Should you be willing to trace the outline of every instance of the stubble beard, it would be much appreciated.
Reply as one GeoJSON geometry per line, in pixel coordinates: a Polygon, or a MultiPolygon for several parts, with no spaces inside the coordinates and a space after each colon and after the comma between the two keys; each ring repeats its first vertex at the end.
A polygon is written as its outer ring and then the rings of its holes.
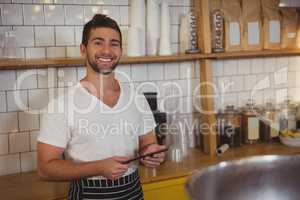
{"type": "Polygon", "coordinates": [[[117,62],[114,63],[111,67],[107,68],[103,69],[105,68],[99,68],[96,62],[95,63],[92,59],[88,58],[87,60],[92,69],[97,73],[104,75],[108,75],[112,73],[115,69],[117,66],[119,62],[119,58],[117,61],[117,62]]]}

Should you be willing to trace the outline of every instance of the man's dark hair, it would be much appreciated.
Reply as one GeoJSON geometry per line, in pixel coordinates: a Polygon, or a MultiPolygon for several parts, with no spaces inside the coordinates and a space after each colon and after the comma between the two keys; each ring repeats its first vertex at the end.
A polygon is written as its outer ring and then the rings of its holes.
{"type": "Polygon", "coordinates": [[[107,15],[99,14],[95,14],[93,18],[88,22],[84,25],[83,33],[82,38],[82,44],[86,46],[87,46],[90,33],[92,29],[104,27],[102,28],[109,28],[113,29],[119,33],[120,37],[120,44],[122,47],[122,36],[121,31],[116,21],[111,18],[106,16],[107,15]]]}

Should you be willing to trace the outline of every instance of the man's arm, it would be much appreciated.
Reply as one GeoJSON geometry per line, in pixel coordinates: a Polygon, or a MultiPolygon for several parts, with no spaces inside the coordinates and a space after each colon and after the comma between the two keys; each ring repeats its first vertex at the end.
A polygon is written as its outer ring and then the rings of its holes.
{"type": "Polygon", "coordinates": [[[128,169],[128,165],[120,163],[129,159],[127,157],[120,157],[116,156],[109,158],[97,161],[85,162],[79,163],[75,163],[70,160],[62,160],[61,157],[65,149],[58,147],[54,146],[40,142],[38,142],[37,148],[38,156],[38,174],[43,180],[60,181],[72,180],[84,177],[98,176],[100,175],[113,180],[121,177],[128,169]]]}
{"type": "MultiPolygon", "coordinates": [[[[154,131],[152,131],[148,133],[139,137],[139,153],[142,155],[148,153],[149,153],[163,149],[167,148],[163,145],[158,145],[157,143],[156,136],[154,131]]],[[[161,153],[152,155],[154,156],[152,157],[148,156],[141,160],[141,163],[148,167],[156,167],[160,165],[164,160],[165,156],[165,153],[163,152],[161,153]]]]}

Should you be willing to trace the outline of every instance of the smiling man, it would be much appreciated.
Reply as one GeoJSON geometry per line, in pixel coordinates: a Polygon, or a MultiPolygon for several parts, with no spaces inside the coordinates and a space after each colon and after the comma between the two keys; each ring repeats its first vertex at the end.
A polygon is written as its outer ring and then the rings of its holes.
{"type": "MultiPolygon", "coordinates": [[[[166,148],[157,144],[154,132],[155,123],[149,107],[144,97],[138,95],[127,85],[122,84],[114,77],[114,71],[118,64],[122,53],[122,38],[120,28],[114,20],[104,15],[98,14],[84,26],[82,41],[80,48],[82,56],[84,57],[87,74],[79,83],[72,87],[63,95],[59,96],[49,104],[48,112],[42,115],[40,134],[38,138],[38,172],[40,177],[45,180],[56,181],[71,181],[68,197],[69,200],[90,199],[144,199],[138,173],[138,162],[126,162],[139,154],[142,155],[166,148]]],[[[155,167],[161,164],[165,158],[165,153],[159,153],[152,156],[148,156],[141,160],[141,163],[148,167],[155,167]]]]}

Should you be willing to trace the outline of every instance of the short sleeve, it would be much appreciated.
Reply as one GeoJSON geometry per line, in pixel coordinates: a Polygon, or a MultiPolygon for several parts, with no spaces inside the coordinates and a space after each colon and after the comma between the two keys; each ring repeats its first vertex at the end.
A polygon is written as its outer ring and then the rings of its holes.
{"type": "Polygon", "coordinates": [[[43,143],[49,144],[55,146],[63,148],[66,148],[68,141],[69,130],[67,121],[66,117],[64,113],[43,113],[41,117],[41,124],[40,133],[37,140],[43,143]]]}

